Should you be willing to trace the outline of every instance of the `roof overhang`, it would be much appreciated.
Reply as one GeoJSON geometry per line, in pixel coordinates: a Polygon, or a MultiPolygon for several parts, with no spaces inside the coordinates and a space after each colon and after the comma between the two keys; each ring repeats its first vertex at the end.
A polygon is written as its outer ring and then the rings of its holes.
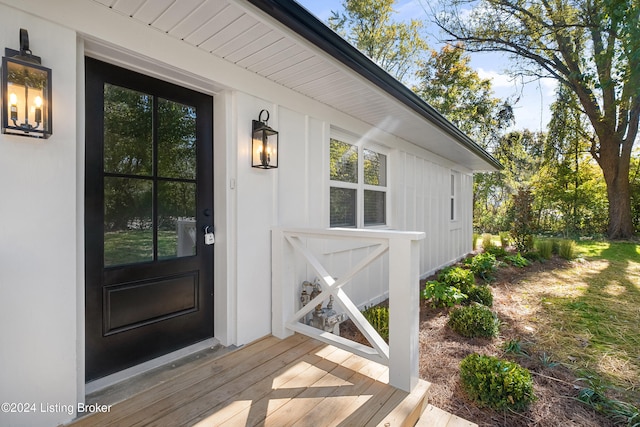
{"type": "Polygon", "coordinates": [[[114,0],[90,0],[108,7],[110,11],[118,13],[217,57],[357,119],[366,124],[428,151],[472,171],[494,171],[502,168],[500,163],[427,103],[343,39],[294,0],[177,0],[173,1],[141,0],[122,1],[114,0]]]}

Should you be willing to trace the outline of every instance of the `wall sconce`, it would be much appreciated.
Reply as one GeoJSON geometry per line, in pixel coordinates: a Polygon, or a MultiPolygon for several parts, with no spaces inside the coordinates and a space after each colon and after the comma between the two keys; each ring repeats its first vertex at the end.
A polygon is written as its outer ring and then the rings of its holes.
{"type": "Polygon", "coordinates": [[[41,66],[41,57],[34,56],[29,48],[28,31],[20,28],[20,51],[5,48],[5,55],[2,59],[2,67],[1,86],[3,111],[2,116],[2,133],[39,138],[48,138],[52,133],[52,114],[51,101],[52,97],[51,80],[51,69],[41,66]]]}
{"type": "Polygon", "coordinates": [[[270,128],[267,124],[269,117],[269,112],[266,110],[260,110],[258,121],[252,120],[252,167],[267,169],[278,167],[278,132],[270,128]],[[262,120],[263,113],[266,113],[266,119],[262,120]]]}

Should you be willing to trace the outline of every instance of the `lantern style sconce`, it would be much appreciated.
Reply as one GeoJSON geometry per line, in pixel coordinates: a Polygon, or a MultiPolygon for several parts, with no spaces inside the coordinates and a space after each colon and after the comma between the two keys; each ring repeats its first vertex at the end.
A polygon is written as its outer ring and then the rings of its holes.
{"type": "Polygon", "coordinates": [[[266,125],[269,118],[269,112],[266,110],[261,110],[258,121],[252,120],[252,167],[265,169],[278,168],[278,132],[266,125]],[[262,119],[263,113],[266,113],[266,119],[262,119]]]}
{"type": "Polygon", "coordinates": [[[52,133],[52,114],[51,101],[52,97],[51,80],[51,69],[41,66],[41,59],[33,55],[29,47],[28,31],[20,28],[20,51],[5,48],[5,55],[2,59],[1,91],[2,95],[2,133],[39,138],[48,138],[52,133]]]}

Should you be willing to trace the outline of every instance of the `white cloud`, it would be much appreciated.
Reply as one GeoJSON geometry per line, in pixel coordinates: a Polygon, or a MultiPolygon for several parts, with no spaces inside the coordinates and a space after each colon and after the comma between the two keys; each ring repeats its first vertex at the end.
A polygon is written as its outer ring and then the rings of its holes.
{"type": "Polygon", "coordinates": [[[492,86],[495,90],[495,88],[507,88],[505,87],[514,88],[514,81],[512,77],[508,75],[499,73],[495,71],[491,70],[487,71],[482,68],[477,68],[476,70],[478,74],[481,79],[488,79],[492,81],[492,86]]]}

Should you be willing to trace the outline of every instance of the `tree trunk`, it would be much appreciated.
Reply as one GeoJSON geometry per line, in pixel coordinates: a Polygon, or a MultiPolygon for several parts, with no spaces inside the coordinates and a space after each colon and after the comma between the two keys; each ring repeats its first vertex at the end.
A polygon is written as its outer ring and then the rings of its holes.
{"type": "MultiPolygon", "coordinates": [[[[630,192],[629,175],[630,163],[616,153],[609,150],[601,150],[601,154],[599,162],[602,169],[607,187],[607,194],[609,205],[608,209],[609,215],[608,237],[611,239],[627,239],[633,237],[634,230],[631,213],[630,192]]],[[[601,148],[604,148],[604,144],[601,144],[601,148]]]]}

